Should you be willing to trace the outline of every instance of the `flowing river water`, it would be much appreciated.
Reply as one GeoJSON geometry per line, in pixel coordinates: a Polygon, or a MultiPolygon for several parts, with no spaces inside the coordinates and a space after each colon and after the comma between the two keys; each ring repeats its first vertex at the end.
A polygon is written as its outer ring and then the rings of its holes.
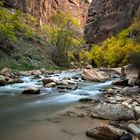
{"type": "Polygon", "coordinates": [[[66,71],[68,72],[57,73],[59,74],[41,75],[38,79],[34,79],[33,76],[22,76],[21,79],[25,82],[23,83],[13,84],[0,87],[0,140],[10,140],[10,136],[14,135],[13,134],[28,128],[30,126],[35,122],[39,120],[45,120],[48,116],[69,106],[69,105],[77,103],[80,98],[91,97],[95,96],[97,97],[101,94],[99,90],[105,87],[110,86],[112,81],[107,81],[103,83],[86,82],[82,80],[79,73],[78,72],[70,71],[72,72],[66,71]],[[59,93],[57,89],[55,88],[47,88],[43,87],[42,79],[46,77],[47,75],[47,78],[60,79],[77,77],[76,78],[75,82],[77,80],[79,86],[76,90],[68,91],[65,93],[59,93]],[[26,87],[33,86],[35,85],[41,88],[41,94],[39,95],[25,95],[21,94],[26,87]]]}

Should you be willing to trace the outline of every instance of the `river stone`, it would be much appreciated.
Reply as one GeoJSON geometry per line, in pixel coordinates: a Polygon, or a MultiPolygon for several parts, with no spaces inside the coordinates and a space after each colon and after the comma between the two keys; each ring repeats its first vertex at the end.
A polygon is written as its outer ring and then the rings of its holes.
{"type": "Polygon", "coordinates": [[[55,81],[52,79],[43,79],[42,81],[44,85],[46,85],[53,82],[55,81]]]}
{"type": "Polygon", "coordinates": [[[133,87],[127,87],[123,88],[120,92],[121,94],[131,96],[132,95],[136,95],[140,94],[140,88],[137,86],[133,87]]]}
{"type": "Polygon", "coordinates": [[[95,69],[83,69],[82,74],[81,75],[82,79],[96,82],[101,82],[106,80],[110,78],[109,74],[106,73],[102,71],[95,69]]]}
{"type": "Polygon", "coordinates": [[[119,138],[125,131],[114,127],[109,125],[107,126],[100,126],[93,128],[87,130],[86,133],[87,136],[95,138],[102,140],[118,140],[119,138]]]}
{"type": "Polygon", "coordinates": [[[133,134],[136,135],[140,140],[140,128],[137,127],[137,126],[133,124],[129,124],[128,126],[128,130],[133,134]]]}
{"type": "Polygon", "coordinates": [[[59,92],[67,92],[69,90],[75,90],[79,87],[76,85],[58,85],[57,88],[59,92]]]}
{"type": "Polygon", "coordinates": [[[137,119],[140,119],[140,106],[135,106],[134,109],[135,115],[137,119]]]}
{"type": "Polygon", "coordinates": [[[45,87],[49,88],[57,86],[56,85],[56,83],[54,82],[53,82],[46,84],[45,87]]]}
{"type": "Polygon", "coordinates": [[[38,87],[28,87],[25,89],[24,90],[22,93],[23,94],[28,94],[26,95],[34,94],[32,95],[40,94],[40,88],[38,87]]]}
{"type": "Polygon", "coordinates": [[[99,104],[93,107],[91,114],[91,116],[98,118],[101,118],[111,120],[131,120],[135,119],[135,117],[134,112],[127,108],[119,104],[115,104],[103,103],[99,103],[99,104]]]}

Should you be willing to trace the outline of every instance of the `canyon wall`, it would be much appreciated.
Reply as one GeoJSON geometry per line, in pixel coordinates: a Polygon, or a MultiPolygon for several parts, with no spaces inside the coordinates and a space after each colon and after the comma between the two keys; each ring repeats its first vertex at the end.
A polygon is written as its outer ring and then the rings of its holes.
{"type": "Polygon", "coordinates": [[[126,28],[130,25],[132,20],[135,15],[136,11],[137,11],[140,4],[140,0],[92,0],[92,1],[89,7],[88,13],[88,17],[86,22],[85,31],[85,38],[88,44],[103,42],[101,41],[105,40],[108,37],[114,35],[115,35],[121,31],[122,29],[126,28]]]}
{"type": "Polygon", "coordinates": [[[49,18],[50,18],[52,14],[58,11],[66,12],[70,12],[72,15],[78,19],[82,27],[84,26],[86,19],[88,8],[89,4],[91,0],[9,0],[4,0],[6,6],[9,6],[18,9],[22,10],[31,14],[38,18],[41,25],[49,22],[49,18]]]}

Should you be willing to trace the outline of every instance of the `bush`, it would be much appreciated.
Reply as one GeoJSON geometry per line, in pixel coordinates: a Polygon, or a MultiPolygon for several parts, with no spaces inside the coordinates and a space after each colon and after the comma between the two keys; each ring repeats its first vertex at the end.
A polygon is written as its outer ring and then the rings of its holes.
{"type": "Polygon", "coordinates": [[[140,52],[140,44],[133,40],[129,38],[129,35],[130,29],[128,30],[124,30],[121,32],[115,37],[113,37],[109,38],[102,43],[103,44],[97,45],[93,45],[92,49],[91,50],[90,54],[88,58],[89,62],[92,63],[94,62],[97,66],[108,66],[113,67],[120,66],[124,65],[128,63],[128,59],[131,54],[132,53],[136,52],[140,52]]]}

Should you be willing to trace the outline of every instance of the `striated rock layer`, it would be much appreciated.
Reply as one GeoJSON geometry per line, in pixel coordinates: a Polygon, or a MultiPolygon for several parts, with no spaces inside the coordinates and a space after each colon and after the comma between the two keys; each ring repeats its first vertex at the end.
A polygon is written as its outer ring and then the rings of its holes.
{"type": "Polygon", "coordinates": [[[4,0],[5,4],[5,5],[18,9],[22,10],[29,13],[33,15],[39,19],[40,24],[45,24],[49,22],[49,19],[52,14],[58,11],[69,12],[77,18],[78,18],[81,25],[83,27],[85,23],[87,13],[90,0],[9,0],[4,0]]]}
{"type": "Polygon", "coordinates": [[[126,28],[130,25],[133,18],[140,4],[140,0],[92,0],[92,2],[90,5],[88,13],[88,17],[86,22],[85,33],[85,38],[88,44],[89,43],[96,43],[100,42],[104,40],[108,37],[114,35],[115,35],[121,31],[122,29],[126,28]]]}

